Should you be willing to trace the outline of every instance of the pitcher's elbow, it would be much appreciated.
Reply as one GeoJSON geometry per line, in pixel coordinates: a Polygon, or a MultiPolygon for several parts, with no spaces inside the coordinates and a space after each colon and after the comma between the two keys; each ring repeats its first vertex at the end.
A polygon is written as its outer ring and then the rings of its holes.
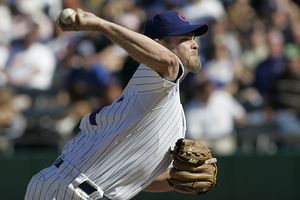
{"type": "Polygon", "coordinates": [[[178,58],[174,55],[169,59],[167,66],[166,73],[166,77],[167,79],[172,81],[176,79],[178,75],[179,71],[179,62],[178,58]]]}

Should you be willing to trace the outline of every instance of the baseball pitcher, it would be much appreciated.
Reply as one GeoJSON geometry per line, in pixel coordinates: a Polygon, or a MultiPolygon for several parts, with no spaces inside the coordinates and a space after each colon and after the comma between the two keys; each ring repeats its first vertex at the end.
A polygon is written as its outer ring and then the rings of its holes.
{"type": "Polygon", "coordinates": [[[210,151],[201,152],[202,146],[194,147],[196,143],[190,143],[179,138],[184,138],[186,129],[184,112],[180,101],[179,86],[180,82],[189,71],[195,73],[200,70],[201,66],[198,54],[198,47],[194,37],[200,36],[207,32],[208,26],[204,24],[191,25],[182,15],[174,11],[167,11],[153,17],[146,24],[144,34],[140,34],[100,18],[89,12],[77,9],[67,24],[58,19],[57,24],[65,31],[97,31],[105,36],[128,52],[134,59],[141,63],[121,95],[110,105],[101,109],[88,114],[82,119],[79,134],[65,146],[61,154],[53,164],[34,175],[28,185],[25,196],[25,200],[49,200],[100,199],[125,200],[130,199],[142,191],[155,192],[170,191],[174,190],[190,194],[198,194],[206,192],[214,185],[216,178],[216,159],[210,156],[210,151]],[[173,150],[176,143],[176,151],[173,150]],[[173,160],[177,163],[172,165],[173,160]]]}

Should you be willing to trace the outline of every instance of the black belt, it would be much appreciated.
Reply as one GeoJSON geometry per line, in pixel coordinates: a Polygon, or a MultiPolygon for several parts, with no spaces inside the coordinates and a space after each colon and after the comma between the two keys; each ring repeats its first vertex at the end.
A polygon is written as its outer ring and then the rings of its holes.
{"type": "MultiPolygon", "coordinates": [[[[89,195],[96,191],[97,191],[97,189],[87,181],[85,181],[78,185],[79,188],[87,194],[89,195]]],[[[59,158],[55,161],[54,161],[53,165],[57,167],[58,169],[64,161],[62,158],[59,158]]]]}

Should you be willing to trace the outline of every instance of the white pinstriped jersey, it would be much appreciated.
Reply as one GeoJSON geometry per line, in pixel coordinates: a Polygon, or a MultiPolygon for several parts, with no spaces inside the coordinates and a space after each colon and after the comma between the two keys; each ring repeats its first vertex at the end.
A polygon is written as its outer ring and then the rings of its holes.
{"type": "Polygon", "coordinates": [[[62,156],[66,163],[71,163],[82,174],[104,191],[105,196],[111,199],[122,200],[130,199],[141,191],[170,166],[172,159],[170,154],[170,150],[174,145],[178,138],[184,137],[185,131],[185,118],[180,100],[179,87],[179,79],[174,83],[163,79],[159,74],[143,64],[139,67],[124,90],[121,96],[110,105],[85,116],[82,120],[80,126],[81,132],[65,146],[62,156]]]}

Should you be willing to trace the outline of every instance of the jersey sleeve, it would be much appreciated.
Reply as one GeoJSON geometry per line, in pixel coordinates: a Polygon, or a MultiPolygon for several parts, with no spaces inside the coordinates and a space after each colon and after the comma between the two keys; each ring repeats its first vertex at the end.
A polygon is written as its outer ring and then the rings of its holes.
{"type": "Polygon", "coordinates": [[[180,69],[177,78],[174,82],[167,80],[160,76],[157,72],[153,70],[149,67],[143,64],[140,65],[130,81],[130,83],[134,88],[135,92],[138,94],[140,102],[145,109],[156,109],[163,108],[167,104],[170,97],[176,93],[179,89],[179,83],[184,73],[184,69],[180,61],[180,69]]]}

